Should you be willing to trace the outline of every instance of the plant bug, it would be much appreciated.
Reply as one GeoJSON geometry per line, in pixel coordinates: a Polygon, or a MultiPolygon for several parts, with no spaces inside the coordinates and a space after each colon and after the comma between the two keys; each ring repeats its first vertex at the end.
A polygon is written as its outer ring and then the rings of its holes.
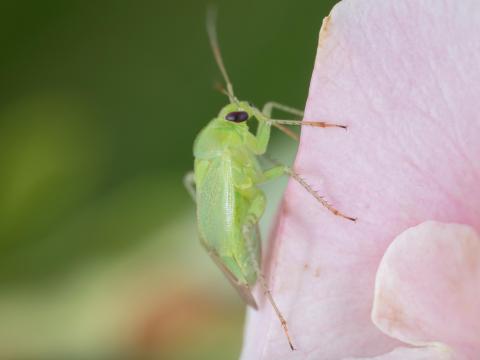
{"type": "Polygon", "coordinates": [[[247,102],[238,100],[234,95],[233,87],[225,68],[218,43],[215,25],[215,12],[210,8],[207,15],[207,31],[214,57],[227,86],[223,91],[229,97],[229,104],[222,108],[217,117],[211,120],[195,139],[193,150],[194,154],[194,171],[185,176],[184,181],[187,189],[197,204],[197,218],[200,241],[211,257],[237,291],[247,305],[257,309],[257,303],[251,291],[257,280],[279,319],[291,349],[295,350],[288,331],[287,323],[274,300],[261,271],[261,241],[258,227],[258,223],[265,209],[266,201],[264,194],[257,185],[286,174],[292,177],[333,214],[355,222],[355,218],[345,215],[336,209],[325,200],[302,178],[287,166],[278,164],[264,171],[259,164],[258,157],[265,154],[269,142],[271,126],[275,126],[291,137],[296,138],[295,134],[283,125],[305,125],[325,128],[330,127],[345,128],[347,126],[323,122],[271,119],[271,113],[274,108],[303,118],[303,112],[272,102],[266,104],[261,111],[247,102]],[[255,119],[258,123],[256,134],[251,133],[247,124],[255,119]]]}

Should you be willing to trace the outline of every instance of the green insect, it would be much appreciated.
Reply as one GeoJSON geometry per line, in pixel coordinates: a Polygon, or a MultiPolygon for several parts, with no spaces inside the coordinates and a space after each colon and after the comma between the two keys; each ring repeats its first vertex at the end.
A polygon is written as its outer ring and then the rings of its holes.
{"type": "Polygon", "coordinates": [[[195,159],[193,171],[185,176],[185,185],[197,204],[197,218],[199,235],[201,242],[213,260],[249,306],[257,309],[257,304],[252,294],[252,288],[258,280],[264,293],[277,315],[292,351],[294,347],[289,335],[286,321],[273,298],[261,270],[261,242],[258,225],[266,205],[266,197],[258,185],[286,174],[292,177],[333,214],[355,221],[353,217],[346,216],[328,203],[319,195],[297,174],[287,166],[277,164],[266,171],[261,168],[258,158],[266,152],[270,137],[271,126],[275,126],[293,138],[297,136],[282,125],[304,125],[320,127],[333,127],[346,128],[346,126],[321,122],[271,119],[271,111],[275,108],[303,118],[303,112],[273,102],[267,103],[261,111],[247,102],[238,100],[235,96],[220,53],[215,28],[215,14],[211,9],[207,16],[207,27],[210,43],[218,66],[226,83],[225,94],[229,97],[230,103],[221,109],[217,117],[211,120],[195,139],[193,151],[195,159]],[[251,133],[247,124],[252,121],[258,121],[256,134],[251,133]]]}

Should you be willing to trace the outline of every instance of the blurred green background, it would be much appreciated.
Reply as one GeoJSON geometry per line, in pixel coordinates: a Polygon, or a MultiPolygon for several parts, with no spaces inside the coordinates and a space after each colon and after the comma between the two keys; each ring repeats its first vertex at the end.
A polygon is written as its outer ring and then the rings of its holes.
{"type": "MultiPolygon", "coordinates": [[[[244,306],[201,248],[196,237],[194,207],[182,184],[182,176],[192,168],[192,143],[197,132],[225,105],[227,98],[214,90],[214,83],[221,80],[209,47],[205,30],[206,1],[16,1],[5,1],[0,4],[0,359],[121,359],[237,359],[241,346],[244,306]]],[[[272,100],[304,108],[322,21],[336,1],[218,1],[218,30],[223,56],[238,97],[259,105],[272,100]]],[[[296,144],[275,132],[270,152],[277,157],[293,159],[296,144]]],[[[274,199],[262,224],[265,234],[286,180],[265,188],[274,199]]]]}

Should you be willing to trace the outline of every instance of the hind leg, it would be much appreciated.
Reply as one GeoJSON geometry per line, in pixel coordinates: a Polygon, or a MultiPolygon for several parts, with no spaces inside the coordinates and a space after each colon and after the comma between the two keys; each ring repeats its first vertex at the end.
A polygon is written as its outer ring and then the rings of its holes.
{"type": "Polygon", "coordinates": [[[257,259],[259,254],[258,249],[260,245],[260,235],[257,222],[246,222],[242,229],[244,238],[246,242],[248,254],[249,254],[250,261],[259,281],[261,287],[265,296],[273,308],[279,320],[285,334],[290,347],[293,351],[295,349],[289,334],[287,323],[285,319],[273,297],[266,280],[260,268],[260,263],[257,259]]]}

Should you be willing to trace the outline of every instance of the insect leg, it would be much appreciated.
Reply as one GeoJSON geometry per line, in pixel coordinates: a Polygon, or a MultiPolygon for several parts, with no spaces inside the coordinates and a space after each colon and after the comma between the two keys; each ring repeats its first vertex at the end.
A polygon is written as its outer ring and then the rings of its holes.
{"type": "Polygon", "coordinates": [[[286,174],[287,174],[287,171],[283,165],[279,165],[266,170],[263,172],[263,176],[262,183],[267,182],[274,179],[286,174]]]}
{"type": "Polygon", "coordinates": [[[250,142],[247,142],[247,146],[249,147],[251,151],[258,155],[264,154],[266,152],[270,138],[270,134],[271,124],[265,116],[258,110],[257,111],[256,117],[258,121],[258,125],[257,130],[255,135],[250,142]]]}
{"type": "Polygon", "coordinates": [[[273,297],[262,272],[261,272],[259,264],[255,257],[255,246],[254,242],[255,237],[253,234],[254,230],[256,233],[256,238],[260,240],[260,236],[258,228],[257,223],[247,222],[243,228],[243,234],[246,241],[247,247],[248,253],[249,251],[251,261],[258,278],[263,291],[268,300],[272,306],[280,322],[288,341],[289,345],[292,350],[295,350],[289,334],[287,323],[273,297]]]}
{"type": "Polygon", "coordinates": [[[195,184],[194,173],[195,172],[191,171],[184,176],[183,181],[185,187],[190,195],[194,201],[195,203],[196,201],[196,189],[195,184]]]}
{"type": "Polygon", "coordinates": [[[264,156],[267,160],[278,165],[264,172],[264,182],[277,177],[281,174],[285,174],[291,177],[296,181],[319,202],[333,214],[355,222],[356,218],[349,216],[344,214],[338,210],[325,199],[317,191],[313,189],[311,185],[297,173],[292,169],[287,166],[281,164],[277,161],[272,159],[267,156],[264,156]]]}
{"type": "Polygon", "coordinates": [[[303,118],[304,114],[304,112],[298,109],[288,106],[272,101],[270,101],[265,104],[262,110],[263,113],[269,118],[271,118],[273,109],[277,109],[282,111],[299,117],[299,118],[303,118]]]}
{"type": "Polygon", "coordinates": [[[304,112],[295,108],[288,106],[275,102],[268,102],[263,106],[262,112],[269,120],[271,124],[283,132],[288,136],[298,141],[300,137],[295,133],[283,125],[313,126],[326,128],[327,127],[338,127],[346,129],[348,127],[344,125],[315,121],[285,120],[275,119],[271,119],[273,109],[277,109],[287,113],[295,115],[299,117],[299,118],[303,118],[304,112]]]}
{"type": "Polygon", "coordinates": [[[332,127],[336,127],[340,128],[347,129],[347,126],[345,125],[330,123],[317,121],[299,120],[292,120],[272,119],[267,120],[273,125],[275,126],[280,125],[284,125],[305,126],[309,126],[325,128],[332,127]]]}
{"type": "MultiPolygon", "coordinates": [[[[303,118],[303,111],[287,106],[271,101],[273,102],[268,102],[263,106],[262,112],[267,118],[271,118],[273,109],[275,108],[283,111],[303,118]]],[[[299,136],[295,132],[280,124],[272,124],[277,128],[288,136],[297,141],[299,141],[299,136]]]]}
{"type": "Polygon", "coordinates": [[[355,222],[356,218],[349,216],[344,214],[338,210],[326,200],[317,191],[313,189],[311,185],[297,173],[291,169],[287,167],[285,167],[287,174],[291,177],[296,181],[319,202],[332,213],[337,216],[339,216],[351,221],[355,222]]]}

